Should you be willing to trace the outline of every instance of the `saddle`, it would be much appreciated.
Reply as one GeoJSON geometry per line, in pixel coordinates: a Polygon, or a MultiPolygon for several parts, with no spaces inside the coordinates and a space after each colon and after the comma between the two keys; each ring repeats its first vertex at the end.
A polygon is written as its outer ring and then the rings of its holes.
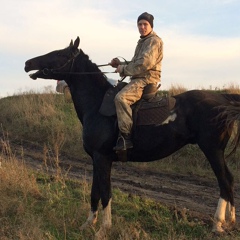
{"type": "MultiPolygon", "coordinates": [[[[132,105],[133,115],[133,126],[148,125],[160,125],[167,119],[170,114],[170,111],[174,108],[176,100],[172,97],[163,96],[158,96],[157,93],[158,87],[154,84],[148,84],[144,89],[141,99],[132,105]]],[[[119,82],[117,86],[113,86],[109,88],[105,94],[104,98],[99,111],[102,115],[107,116],[116,116],[116,110],[114,100],[116,94],[128,83],[124,82],[119,82]]]]}

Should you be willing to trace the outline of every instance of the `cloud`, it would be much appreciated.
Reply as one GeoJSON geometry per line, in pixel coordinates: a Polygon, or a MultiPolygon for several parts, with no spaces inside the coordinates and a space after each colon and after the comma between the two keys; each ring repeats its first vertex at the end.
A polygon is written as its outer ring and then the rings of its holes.
{"type": "Polygon", "coordinates": [[[240,70],[240,38],[225,38],[213,37],[189,34],[180,31],[176,31],[168,29],[162,29],[161,33],[164,43],[164,55],[162,73],[162,88],[167,89],[173,85],[183,85],[189,89],[200,88],[207,88],[210,86],[220,88],[222,88],[230,83],[238,83],[240,70]]]}
{"type": "MultiPolygon", "coordinates": [[[[226,17],[231,15],[238,16],[231,8],[225,11],[226,7],[218,8],[222,3],[229,7],[238,5],[237,1],[224,0],[218,1],[202,1],[197,3],[190,0],[183,2],[172,0],[167,2],[153,1],[152,5],[144,9],[135,1],[129,2],[125,0],[116,3],[109,0],[93,1],[74,0],[70,1],[58,0],[44,0],[40,2],[35,0],[9,0],[6,4],[2,4],[0,11],[0,30],[1,34],[0,43],[0,70],[5,83],[1,90],[9,93],[27,87],[38,88],[48,85],[55,87],[55,82],[41,80],[31,81],[23,70],[24,62],[28,59],[58,49],[66,47],[71,40],[79,36],[81,40],[80,46],[93,62],[100,64],[106,63],[116,56],[121,56],[129,60],[133,55],[139,36],[136,26],[136,18],[142,12],[146,11],[151,12],[155,16],[154,29],[164,41],[164,52],[162,82],[162,87],[167,88],[173,84],[183,84],[190,88],[213,85],[222,86],[228,82],[239,81],[240,48],[239,43],[240,39],[239,30],[235,31],[238,25],[239,19],[232,21],[229,16],[228,24],[235,25],[235,29],[221,25],[226,17]],[[127,10],[118,11],[127,5],[132,4],[127,10]],[[222,37],[224,30],[228,33],[222,37]]],[[[118,79],[118,75],[112,73],[109,77],[118,79]]],[[[104,72],[113,69],[104,67],[104,72]]]]}

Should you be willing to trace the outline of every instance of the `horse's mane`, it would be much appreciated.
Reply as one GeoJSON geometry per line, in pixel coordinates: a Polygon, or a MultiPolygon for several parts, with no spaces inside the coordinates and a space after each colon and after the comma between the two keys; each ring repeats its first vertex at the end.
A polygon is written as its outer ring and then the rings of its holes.
{"type": "Polygon", "coordinates": [[[91,72],[96,72],[96,74],[89,74],[89,78],[90,78],[95,81],[97,85],[104,87],[110,87],[111,85],[107,80],[107,76],[104,74],[100,74],[101,70],[99,69],[97,65],[90,60],[88,55],[86,54],[80,49],[80,59],[81,59],[78,63],[78,67],[80,67],[80,71],[91,72]]]}

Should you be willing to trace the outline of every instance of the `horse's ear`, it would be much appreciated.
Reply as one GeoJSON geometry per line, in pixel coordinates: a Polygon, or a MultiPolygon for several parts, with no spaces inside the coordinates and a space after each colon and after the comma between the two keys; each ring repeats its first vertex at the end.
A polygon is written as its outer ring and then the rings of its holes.
{"type": "Polygon", "coordinates": [[[72,39],[69,46],[72,47],[73,45],[73,41],[72,39]]]}
{"type": "Polygon", "coordinates": [[[80,43],[80,40],[79,35],[74,42],[74,45],[73,46],[77,49],[78,48],[80,43]]]}

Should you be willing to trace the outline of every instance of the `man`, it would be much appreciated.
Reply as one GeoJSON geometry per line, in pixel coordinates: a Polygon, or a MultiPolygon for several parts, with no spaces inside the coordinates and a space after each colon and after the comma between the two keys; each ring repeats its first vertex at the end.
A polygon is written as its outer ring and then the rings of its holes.
{"type": "Polygon", "coordinates": [[[115,99],[115,103],[117,115],[120,134],[121,137],[118,140],[117,144],[113,149],[117,151],[126,150],[133,147],[131,139],[131,132],[133,123],[132,118],[132,112],[131,105],[140,99],[142,95],[144,87],[149,84],[154,84],[158,85],[160,81],[161,71],[161,63],[163,56],[163,43],[161,39],[156,34],[153,30],[153,22],[154,18],[151,14],[144,12],[138,17],[137,22],[138,29],[140,34],[140,38],[136,47],[134,55],[131,61],[126,64],[125,63],[121,63],[119,59],[117,58],[112,59],[110,65],[116,68],[116,72],[117,72],[122,76],[130,76],[131,81],[116,95],[115,99]]]}

